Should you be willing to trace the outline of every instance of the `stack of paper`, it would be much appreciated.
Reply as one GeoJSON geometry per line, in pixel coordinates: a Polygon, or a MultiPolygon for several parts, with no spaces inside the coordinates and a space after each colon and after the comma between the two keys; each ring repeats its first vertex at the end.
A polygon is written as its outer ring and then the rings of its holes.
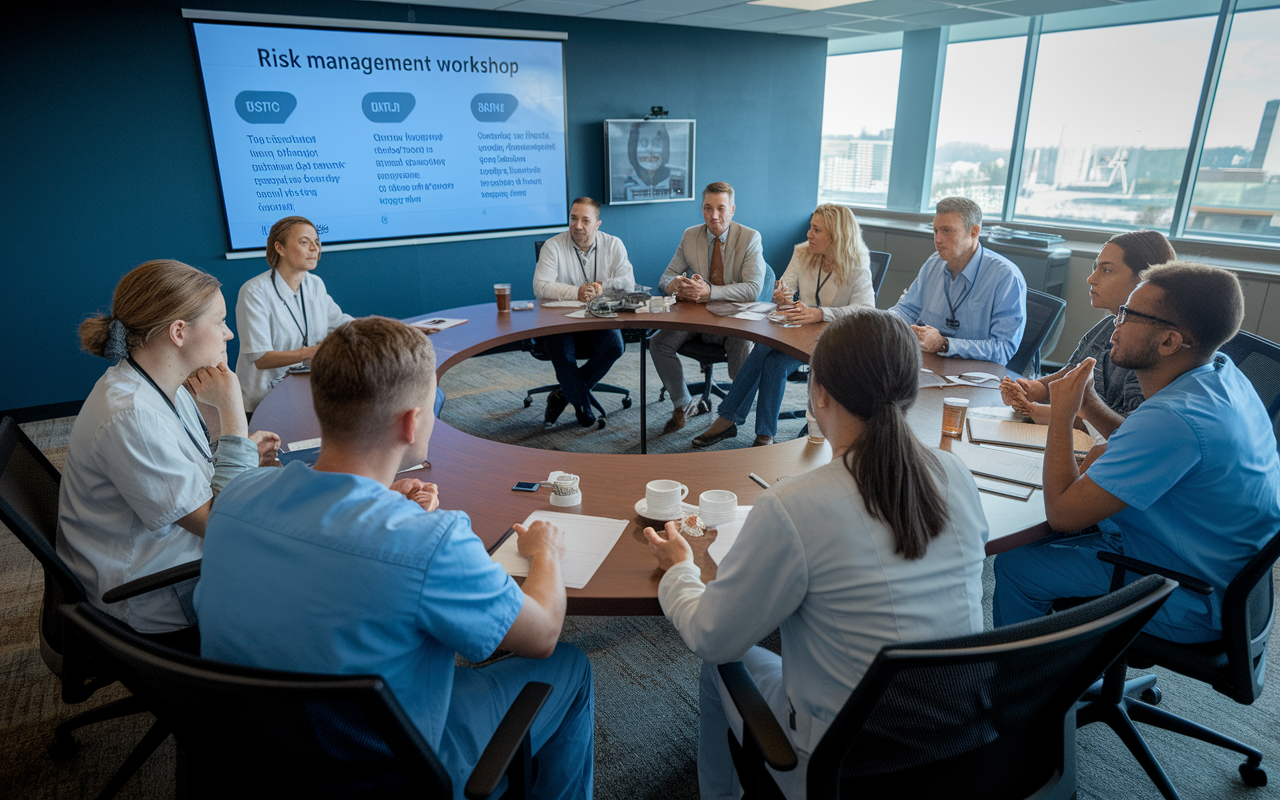
{"type": "MultiPolygon", "coordinates": [[[[548,511],[534,511],[522,524],[527,527],[536,521],[548,521],[564,532],[566,551],[561,564],[566,588],[582,589],[586,586],[614,546],[627,526],[628,521],[548,511]]],[[[511,535],[492,555],[492,559],[503,567],[509,575],[522,578],[528,575],[530,561],[519,554],[517,535],[511,535]]]]}
{"type": "Polygon", "coordinates": [[[453,318],[435,317],[428,315],[409,323],[412,326],[430,330],[439,331],[466,323],[469,320],[460,318],[453,318]]]}
{"type": "MultiPolygon", "coordinates": [[[[970,441],[974,443],[983,443],[1043,451],[1046,446],[1049,426],[1028,423],[995,420],[970,416],[967,420],[970,441]]],[[[1085,456],[1094,445],[1093,438],[1085,431],[1073,429],[1073,449],[1078,457],[1085,456]]]]}
{"type": "Polygon", "coordinates": [[[1025,455],[1009,450],[977,446],[953,441],[950,451],[961,459],[973,474],[1038,488],[1042,488],[1043,458],[1036,455],[1025,455]]]}

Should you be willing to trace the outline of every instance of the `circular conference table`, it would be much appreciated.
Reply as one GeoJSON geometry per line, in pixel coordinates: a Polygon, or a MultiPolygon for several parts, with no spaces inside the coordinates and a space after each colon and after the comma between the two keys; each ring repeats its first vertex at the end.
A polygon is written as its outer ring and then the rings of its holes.
{"type": "MultiPolygon", "coordinates": [[[[802,438],[763,447],[673,454],[598,454],[540,450],[486,440],[460,431],[437,420],[429,447],[430,467],[405,474],[438,484],[442,508],[466,510],[477,534],[489,548],[514,524],[538,509],[629,520],[626,530],[586,587],[568,590],[568,613],[579,615],[660,615],[657,590],[661,574],[647,548],[643,528],[654,523],[635,514],[634,507],[651,479],[675,479],[687,485],[693,503],[702,491],[722,488],[736,493],[742,505],[751,505],[764,490],[747,476],[753,472],[770,482],[802,474],[831,461],[831,447],[802,438]],[[551,507],[548,492],[524,493],[510,491],[516,481],[540,479],[556,469],[580,475],[584,503],[571,509],[551,507]]],[[[537,308],[498,314],[494,303],[438,311],[405,320],[413,323],[434,317],[465,318],[468,322],[433,334],[439,376],[468,358],[497,346],[540,335],[613,328],[672,329],[732,335],[776,348],[806,363],[825,322],[788,329],[766,322],[717,317],[698,304],[678,303],[666,313],[619,314],[616,318],[568,318],[566,308],[537,308]]],[[[309,374],[290,375],[269,393],[254,413],[254,428],[275,431],[287,443],[321,436],[312,406],[309,374]]],[[[981,499],[991,530],[986,552],[992,555],[1032,541],[1048,533],[1041,491],[1024,501],[982,492],[981,499]]],[[[942,395],[969,397],[972,406],[1000,405],[999,390],[962,386],[923,389],[907,420],[921,441],[948,449],[952,440],[941,437],[942,395]]],[[[988,362],[943,358],[926,353],[923,364],[938,374],[957,374],[977,370],[1003,376],[1006,369],[988,362]]],[[[715,535],[689,540],[705,581],[715,579],[716,565],[706,552],[715,535]]]]}

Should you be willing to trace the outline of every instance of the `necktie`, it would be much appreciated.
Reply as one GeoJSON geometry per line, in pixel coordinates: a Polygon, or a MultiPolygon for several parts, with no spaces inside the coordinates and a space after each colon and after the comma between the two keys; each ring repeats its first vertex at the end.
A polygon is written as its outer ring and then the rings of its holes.
{"type": "Polygon", "coordinates": [[[714,240],[710,268],[710,283],[713,285],[724,285],[724,266],[721,241],[718,237],[714,240]]]}

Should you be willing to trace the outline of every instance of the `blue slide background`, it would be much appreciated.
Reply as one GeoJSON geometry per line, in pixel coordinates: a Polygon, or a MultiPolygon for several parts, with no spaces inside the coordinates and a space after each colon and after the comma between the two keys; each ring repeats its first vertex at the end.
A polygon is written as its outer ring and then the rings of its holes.
{"type": "Polygon", "coordinates": [[[566,225],[567,186],[563,46],[560,41],[341,31],[300,28],[193,23],[233,250],[262,248],[272,222],[295,213],[312,219],[327,243],[566,225]],[[236,95],[245,92],[289,92],[298,104],[283,123],[248,122],[235,110],[236,95]],[[430,72],[309,68],[307,56],[430,58],[430,72]],[[364,113],[361,100],[370,92],[412,93],[415,107],[402,122],[371,122],[364,113]],[[506,121],[479,121],[470,106],[480,93],[513,95],[519,105],[506,121]],[[474,62],[517,62],[516,75],[440,71],[440,61],[474,62]],[[274,50],[285,63],[291,50],[299,66],[260,66],[259,49],[274,50]],[[374,135],[399,136],[426,136],[414,141],[376,141],[374,135]],[[441,159],[444,164],[414,165],[396,164],[405,159],[441,159]],[[424,148],[422,153],[393,152],[405,146],[424,148]],[[289,171],[261,168],[262,164],[290,165],[289,171]],[[511,169],[537,169],[520,175],[506,174],[511,169]],[[481,187],[482,180],[511,185],[481,187]],[[497,133],[512,137],[493,140],[484,135],[497,133]],[[418,177],[386,177],[416,172],[418,177]],[[528,143],[545,149],[522,149],[528,143]],[[525,139],[527,132],[545,136],[525,139]]]}

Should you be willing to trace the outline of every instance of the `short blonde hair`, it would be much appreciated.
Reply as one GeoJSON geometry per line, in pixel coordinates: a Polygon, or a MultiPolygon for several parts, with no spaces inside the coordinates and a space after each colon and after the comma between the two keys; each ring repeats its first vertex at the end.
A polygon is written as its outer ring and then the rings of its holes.
{"type": "Polygon", "coordinates": [[[433,399],[427,397],[434,383],[436,359],[432,343],[423,331],[390,318],[371,316],[353,320],[338,327],[323,340],[312,360],[311,384],[314,409],[321,427],[322,437],[351,441],[376,442],[382,438],[395,416],[413,407],[425,405],[425,413],[432,413],[433,399]]]}
{"type": "MultiPolygon", "coordinates": [[[[824,204],[818,206],[813,213],[822,217],[823,223],[832,237],[832,247],[827,255],[833,263],[833,273],[842,285],[848,285],[857,271],[869,269],[870,257],[855,216],[847,206],[833,204],[824,204]]],[[[809,266],[816,270],[820,268],[825,257],[810,254],[807,242],[799,248],[809,259],[809,266]]]]}
{"type": "Polygon", "coordinates": [[[79,325],[80,345],[85,351],[97,356],[114,360],[132,352],[176,320],[192,321],[208,309],[221,284],[214,276],[179,261],[164,259],[146,262],[127,273],[118,283],[113,296],[111,314],[91,316],[79,325]],[[124,342],[127,352],[113,355],[107,353],[113,319],[119,321],[124,329],[124,342]]]}

